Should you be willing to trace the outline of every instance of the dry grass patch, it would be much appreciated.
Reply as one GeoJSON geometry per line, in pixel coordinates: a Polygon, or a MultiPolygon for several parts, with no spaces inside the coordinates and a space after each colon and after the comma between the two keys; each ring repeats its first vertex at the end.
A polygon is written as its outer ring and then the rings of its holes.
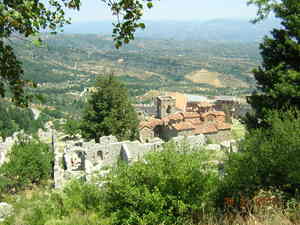
{"type": "Polygon", "coordinates": [[[211,72],[207,70],[203,69],[201,70],[195,71],[185,76],[185,78],[193,82],[194,83],[203,83],[208,84],[215,87],[223,87],[223,86],[220,80],[219,81],[219,76],[222,74],[215,72],[211,72]]]}

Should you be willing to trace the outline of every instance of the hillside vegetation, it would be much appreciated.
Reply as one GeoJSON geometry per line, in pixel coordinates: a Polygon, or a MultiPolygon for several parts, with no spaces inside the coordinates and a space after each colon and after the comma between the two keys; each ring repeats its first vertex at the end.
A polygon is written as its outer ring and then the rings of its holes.
{"type": "MultiPolygon", "coordinates": [[[[172,225],[198,225],[202,224],[213,225],[245,224],[280,225],[296,225],[300,224],[299,186],[300,180],[298,173],[300,156],[299,151],[299,112],[290,112],[270,114],[270,129],[264,133],[260,129],[250,131],[239,145],[239,152],[226,154],[223,168],[218,167],[213,152],[199,148],[192,148],[186,144],[178,145],[171,143],[164,145],[162,151],[155,151],[147,155],[144,159],[133,163],[129,165],[121,163],[111,169],[107,176],[95,180],[97,183],[84,183],[80,181],[71,182],[60,191],[54,190],[48,187],[36,188],[34,184],[44,182],[45,176],[31,182],[33,190],[21,191],[18,195],[4,194],[0,197],[14,206],[15,212],[3,222],[3,225],[75,225],[115,225],[119,224],[146,225],[155,225],[159,224],[172,225]],[[286,118],[282,119],[283,114],[286,118]]],[[[29,152],[27,145],[16,145],[13,153],[20,165],[30,158],[34,151],[29,152]],[[28,153],[28,157],[23,157],[25,149],[28,153]]],[[[0,177],[7,179],[18,178],[17,173],[19,167],[7,167],[8,164],[0,169],[0,177]]],[[[31,169],[35,171],[41,167],[47,169],[47,165],[40,165],[36,159],[31,169]]],[[[13,185],[23,184],[18,179],[13,185]]]]}
{"type": "Polygon", "coordinates": [[[55,36],[43,35],[44,41],[42,47],[33,47],[26,42],[14,40],[17,53],[23,63],[25,71],[25,78],[38,82],[39,86],[34,92],[45,94],[47,100],[46,104],[57,107],[64,106],[64,111],[76,111],[80,109],[80,95],[85,88],[93,85],[96,76],[112,73],[120,78],[127,86],[132,97],[140,96],[152,90],[177,91],[188,93],[208,95],[240,95],[249,94],[253,89],[255,83],[250,71],[261,61],[258,52],[258,43],[225,42],[217,41],[190,41],[168,40],[155,40],[139,39],[119,50],[115,50],[110,37],[98,35],[61,35],[55,36]]]}

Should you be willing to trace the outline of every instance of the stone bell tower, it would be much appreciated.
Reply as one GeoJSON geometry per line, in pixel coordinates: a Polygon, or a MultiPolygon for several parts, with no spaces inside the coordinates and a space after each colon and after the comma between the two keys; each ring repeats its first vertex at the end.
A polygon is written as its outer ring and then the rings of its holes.
{"type": "Polygon", "coordinates": [[[157,108],[157,113],[156,117],[159,119],[163,118],[167,116],[176,112],[176,108],[175,107],[176,103],[176,99],[174,97],[170,96],[158,96],[156,100],[157,108]]]}

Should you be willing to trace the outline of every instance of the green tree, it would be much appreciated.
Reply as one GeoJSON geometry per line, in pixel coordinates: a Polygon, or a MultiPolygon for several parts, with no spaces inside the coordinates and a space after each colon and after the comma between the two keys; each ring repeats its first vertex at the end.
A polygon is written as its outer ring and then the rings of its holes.
{"type": "MultiPolygon", "coordinates": [[[[23,37],[30,37],[35,36],[45,29],[49,29],[51,32],[55,33],[61,29],[66,23],[70,23],[70,19],[66,18],[65,13],[66,9],[72,9],[79,10],[83,0],[49,0],[45,1],[41,0],[4,0],[0,2],[0,96],[7,96],[7,89],[9,89],[12,95],[12,98],[17,104],[27,106],[29,101],[33,97],[25,92],[25,87],[35,87],[36,85],[32,82],[24,80],[22,65],[16,56],[10,43],[14,38],[23,37]]],[[[143,14],[143,9],[145,5],[149,8],[153,7],[152,0],[119,0],[115,1],[107,0],[102,0],[103,3],[109,6],[113,14],[118,20],[114,24],[113,35],[116,47],[120,47],[123,43],[127,43],[134,38],[134,32],[139,28],[145,28],[145,24],[138,22],[143,14]]],[[[33,42],[40,43],[40,39],[37,39],[33,42]]]]}
{"type": "Polygon", "coordinates": [[[39,184],[43,180],[50,178],[52,174],[53,168],[52,168],[54,159],[53,153],[49,147],[49,145],[33,140],[24,139],[19,142],[13,146],[8,156],[10,160],[2,165],[0,168],[0,192],[11,191],[17,191],[29,185],[34,184],[39,184]]]}
{"type": "Polygon", "coordinates": [[[163,224],[201,224],[199,221],[204,213],[212,212],[212,199],[216,188],[219,183],[217,173],[214,166],[208,163],[210,156],[208,153],[200,149],[192,149],[189,145],[183,144],[178,146],[174,143],[169,143],[164,146],[162,151],[152,152],[145,156],[145,161],[136,162],[129,166],[122,164],[111,172],[105,180],[103,205],[104,209],[104,216],[109,216],[114,219],[113,224],[119,225],[124,224],[146,224],[150,225],[163,224]]]}
{"type": "Polygon", "coordinates": [[[81,125],[79,120],[77,119],[72,118],[68,118],[64,124],[62,125],[62,129],[64,133],[68,135],[72,138],[73,138],[78,134],[80,133],[80,125],[81,125]]]}
{"type": "Polygon", "coordinates": [[[87,139],[94,139],[97,143],[101,136],[113,135],[121,140],[130,139],[132,140],[138,137],[138,121],[136,112],[129,99],[127,92],[127,90],[122,83],[121,83],[112,75],[105,77],[98,77],[96,84],[96,89],[91,95],[86,109],[84,113],[81,128],[83,137],[87,139]]]}
{"type": "Polygon", "coordinates": [[[293,110],[281,112],[275,111],[268,113],[266,121],[269,125],[269,129],[251,129],[239,146],[239,152],[228,155],[228,159],[224,161],[225,172],[225,176],[219,190],[220,197],[219,199],[221,205],[225,197],[231,197],[236,198],[240,194],[251,199],[256,192],[261,189],[271,189],[275,188],[295,197],[299,194],[300,180],[300,166],[299,162],[300,158],[300,112],[293,110]]]}
{"type": "Polygon", "coordinates": [[[135,162],[129,165],[121,163],[117,166],[111,169],[108,175],[92,182],[86,182],[75,180],[65,185],[62,191],[51,191],[35,192],[31,199],[25,198],[17,199],[14,215],[6,220],[3,224],[8,225],[24,224],[29,225],[42,225],[46,224],[59,225],[117,225],[121,224],[140,225],[155,225],[162,224],[166,225],[199,224],[213,224],[208,222],[203,222],[209,213],[214,213],[213,204],[214,193],[219,183],[216,167],[208,162],[211,157],[210,153],[199,149],[192,149],[187,145],[168,144],[160,151],[151,152],[145,156],[145,161],[135,162]],[[99,188],[99,182],[103,184],[99,188]]]}
{"type": "Polygon", "coordinates": [[[254,70],[255,79],[257,80],[257,84],[258,92],[249,97],[248,101],[256,112],[252,115],[247,114],[246,121],[248,128],[268,126],[265,121],[268,110],[284,110],[290,106],[300,108],[300,64],[299,66],[300,57],[300,0],[295,0],[269,1],[268,5],[262,5],[263,1],[256,1],[252,1],[259,5],[260,2],[261,17],[264,17],[264,12],[272,10],[277,18],[281,19],[281,28],[273,29],[272,33],[272,37],[265,37],[264,41],[260,46],[263,63],[259,68],[254,70]]]}

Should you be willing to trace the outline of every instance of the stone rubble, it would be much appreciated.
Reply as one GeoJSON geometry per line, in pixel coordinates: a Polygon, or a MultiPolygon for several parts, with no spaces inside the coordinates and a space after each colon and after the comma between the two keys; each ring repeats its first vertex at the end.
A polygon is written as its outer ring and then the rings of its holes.
{"type": "MultiPolygon", "coordinates": [[[[127,163],[131,163],[142,159],[148,153],[152,151],[159,151],[165,142],[158,138],[151,139],[148,143],[142,143],[138,141],[127,141],[119,142],[116,137],[112,136],[101,137],[99,143],[92,141],[87,142],[82,139],[71,140],[65,137],[64,135],[53,130],[49,124],[45,130],[40,129],[38,133],[41,141],[50,144],[54,152],[54,178],[55,188],[59,188],[63,187],[65,183],[74,178],[81,179],[85,181],[90,181],[96,176],[100,176],[108,172],[107,168],[110,168],[118,164],[119,159],[127,163]]],[[[234,141],[226,141],[219,144],[211,144],[207,145],[207,138],[203,135],[198,135],[196,136],[179,136],[172,139],[175,144],[186,144],[193,148],[202,147],[214,151],[220,151],[237,152],[237,143],[234,141]]],[[[18,139],[17,137],[19,133],[16,133],[13,137],[9,137],[4,142],[0,142],[0,166],[7,161],[7,154],[13,145],[18,139]]]]}
{"type": "Polygon", "coordinates": [[[4,202],[0,202],[0,222],[3,222],[5,219],[13,214],[13,209],[12,205],[9,204],[4,202]]]}
{"type": "Polygon", "coordinates": [[[206,146],[205,149],[207,150],[220,151],[221,150],[221,146],[218,144],[210,144],[206,146]]]}
{"type": "Polygon", "coordinates": [[[17,139],[17,135],[14,135],[14,136],[6,138],[4,142],[0,142],[0,166],[8,160],[7,155],[13,145],[17,139]]]}
{"type": "Polygon", "coordinates": [[[129,163],[142,159],[146,153],[159,149],[163,143],[160,139],[152,143],[143,144],[138,141],[130,141],[118,142],[116,138],[112,136],[108,137],[103,137],[100,139],[100,143],[95,143],[94,141],[86,142],[82,140],[71,141],[66,141],[64,146],[59,147],[55,143],[55,162],[54,169],[55,187],[58,188],[62,187],[67,181],[73,178],[77,178],[88,181],[91,180],[94,174],[105,173],[106,168],[117,165],[118,160],[122,160],[129,163]]]}

